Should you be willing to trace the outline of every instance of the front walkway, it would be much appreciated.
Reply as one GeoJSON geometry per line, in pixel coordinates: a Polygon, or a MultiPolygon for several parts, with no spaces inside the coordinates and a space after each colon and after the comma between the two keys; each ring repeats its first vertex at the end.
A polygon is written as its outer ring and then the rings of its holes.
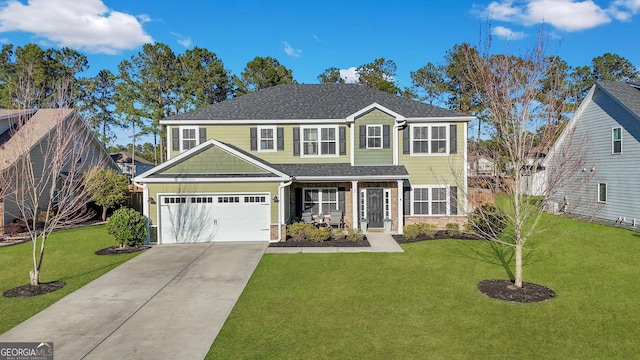
{"type": "Polygon", "coordinates": [[[370,244],[370,247],[271,247],[267,248],[266,253],[292,254],[297,253],[344,253],[367,252],[404,252],[404,251],[393,238],[389,233],[367,232],[366,237],[370,244]]]}
{"type": "Polygon", "coordinates": [[[244,243],[220,243],[155,246],[55,303],[46,309],[0,336],[0,342],[53,342],[55,359],[203,359],[234,306],[267,247],[268,242],[248,242],[244,243]]]}

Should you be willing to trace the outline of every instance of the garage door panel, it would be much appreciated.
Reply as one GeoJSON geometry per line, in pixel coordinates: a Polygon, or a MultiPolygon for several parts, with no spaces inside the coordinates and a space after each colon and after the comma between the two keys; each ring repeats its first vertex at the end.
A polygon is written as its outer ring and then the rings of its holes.
{"type": "Polygon", "coordinates": [[[170,196],[161,200],[160,226],[162,243],[187,243],[225,241],[243,241],[270,240],[270,206],[267,202],[270,197],[261,194],[243,195],[222,195],[190,196],[183,196],[184,200],[179,196],[170,196]]]}

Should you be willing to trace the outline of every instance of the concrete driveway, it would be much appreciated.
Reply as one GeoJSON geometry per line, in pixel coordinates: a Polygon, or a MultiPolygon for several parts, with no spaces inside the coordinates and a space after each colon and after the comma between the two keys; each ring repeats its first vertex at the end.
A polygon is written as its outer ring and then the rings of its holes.
{"type": "Polygon", "coordinates": [[[0,336],[0,342],[22,341],[27,342],[53,342],[55,359],[203,359],[227,318],[268,246],[268,242],[244,242],[240,243],[223,243],[156,246],[95,280],[0,336]]]}

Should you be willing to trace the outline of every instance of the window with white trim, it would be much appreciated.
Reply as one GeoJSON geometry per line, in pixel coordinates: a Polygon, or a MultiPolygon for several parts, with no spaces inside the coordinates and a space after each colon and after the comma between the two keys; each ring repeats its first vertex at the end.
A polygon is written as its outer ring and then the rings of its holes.
{"type": "Polygon", "coordinates": [[[439,125],[411,125],[411,154],[448,154],[448,133],[449,125],[437,124],[439,125]]]}
{"type": "Polygon", "coordinates": [[[276,151],[275,142],[276,144],[276,127],[258,127],[258,151],[276,151]]]}
{"type": "Polygon", "coordinates": [[[332,211],[338,210],[338,188],[305,188],[303,191],[303,208],[305,212],[310,212],[315,215],[324,214],[328,214],[332,211]]]}
{"type": "Polygon", "coordinates": [[[607,202],[607,183],[598,183],[598,202],[605,203],[607,202]]]}
{"type": "Polygon", "coordinates": [[[330,126],[326,127],[307,127],[301,128],[302,132],[302,140],[301,145],[302,147],[301,156],[337,156],[338,142],[337,134],[338,130],[338,126],[330,126]]]}
{"type": "Polygon", "coordinates": [[[383,129],[382,125],[366,125],[366,145],[367,149],[382,149],[383,146],[382,139],[383,134],[382,129],[383,129]]]}
{"type": "Polygon", "coordinates": [[[612,153],[614,154],[618,154],[622,153],[622,129],[623,128],[619,127],[617,128],[613,128],[612,131],[612,153]]]}
{"type": "Polygon", "coordinates": [[[447,215],[449,207],[449,194],[448,187],[444,186],[417,186],[412,189],[412,215],[447,215]]]}
{"type": "Polygon", "coordinates": [[[185,151],[195,147],[198,142],[198,127],[180,127],[180,141],[181,151],[185,151]]]}

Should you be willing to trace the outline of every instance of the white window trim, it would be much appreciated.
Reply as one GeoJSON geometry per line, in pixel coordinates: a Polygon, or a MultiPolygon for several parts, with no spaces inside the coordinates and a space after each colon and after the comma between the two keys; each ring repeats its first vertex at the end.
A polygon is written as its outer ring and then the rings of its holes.
{"type": "Polygon", "coordinates": [[[598,182],[597,185],[597,202],[600,203],[607,203],[608,199],[608,184],[605,182],[598,182]],[[604,185],[605,189],[605,199],[604,201],[600,200],[601,190],[601,185],[604,185]]]}
{"type": "Polygon", "coordinates": [[[410,156],[449,156],[450,139],[450,123],[438,123],[434,124],[410,124],[410,156]],[[414,152],[414,127],[428,127],[428,145],[429,153],[422,153],[414,152]],[[445,153],[431,153],[432,137],[432,131],[433,127],[445,127],[445,153]]]}
{"type": "MultiPolygon", "coordinates": [[[[382,188],[383,192],[383,219],[392,219],[392,209],[391,188],[382,188]]],[[[368,211],[367,194],[367,189],[382,189],[380,188],[361,188],[360,191],[359,205],[360,211],[360,217],[361,219],[365,218],[368,211]]]]}
{"type": "Polygon", "coordinates": [[[383,125],[379,124],[377,125],[366,125],[366,130],[365,128],[366,133],[365,140],[367,149],[383,149],[384,134],[383,133],[383,125]],[[369,146],[369,139],[376,139],[379,138],[380,142],[380,146],[378,147],[369,146]],[[369,133],[369,129],[372,128],[379,128],[380,135],[378,136],[370,136],[369,133]]]}
{"type": "Polygon", "coordinates": [[[180,126],[179,129],[179,136],[180,152],[183,152],[189,150],[184,148],[184,144],[183,139],[184,141],[183,134],[183,130],[194,130],[195,132],[195,139],[194,137],[195,143],[195,147],[199,145],[199,127],[195,126],[180,126]]]}
{"type": "Polygon", "coordinates": [[[410,210],[411,216],[450,216],[450,186],[446,185],[416,185],[411,188],[410,210]],[[428,204],[428,214],[415,214],[415,210],[414,206],[415,200],[415,196],[414,189],[428,189],[429,198],[427,202],[428,204]],[[445,210],[446,210],[444,214],[432,214],[433,204],[433,194],[432,189],[445,189],[446,201],[445,206],[445,210]]]}
{"type": "Polygon", "coordinates": [[[305,158],[320,158],[339,157],[339,128],[336,124],[335,126],[300,126],[300,157],[305,158]],[[318,132],[318,138],[317,142],[318,146],[318,154],[304,154],[304,146],[305,142],[304,137],[304,131],[307,129],[316,129],[318,132]],[[334,129],[335,133],[335,154],[321,154],[322,139],[322,129],[334,129]]]}
{"type": "Polygon", "coordinates": [[[306,201],[306,197],[305,195],[306,191],[313,190],[318,190],[318,214],[311,214],[317,216],[321,212],[323,216],[325,215],[330,215],[322,213],[322,205],[325,203],[333,203],[330,201],[323,201],[322,196],[322,190],[331,190],[335,191],[336,197],[335,203],[336,203],[336,211],[343,210],[340,207],[339,195],[339,191],[337,187],[306,187],[302,189],[302,209],[306,209],[306,206],[309,202],[306,201]]]}
{"type": "MultiPolygon", "coordinates": [[[[258,152],[276,152],[277,150],[277,130],[275,126],[259,126],[261,127],[257,127],[257,146],[258,152]],[[273,148],[271,149],[262,149],[261,146],[261,142],[263,139],[261,135],[262,135],[262,130],[266,130],[264,129],[268,129],[272,130],[272,132],[273,136],[271,140],[273,141],[273,148]]],[[[269,138],[265,138],[266,141],[269,138]]]]}
{"type": "Polygon", "coordinates": [[[623,153],[622,132],[622,127],[614,127],[616,128],[612,128],[611,135],[611,153],[615,155],[621,154],[623,153]],[[620,141],[620,152],[616,152],[614,151],[615,147],[614,145],[616,141],[620,141]],[[615,130],[619,130],[620,132],[620,138],[619,140],[615,140],[614,136],[615,132],[615,130]]]}

